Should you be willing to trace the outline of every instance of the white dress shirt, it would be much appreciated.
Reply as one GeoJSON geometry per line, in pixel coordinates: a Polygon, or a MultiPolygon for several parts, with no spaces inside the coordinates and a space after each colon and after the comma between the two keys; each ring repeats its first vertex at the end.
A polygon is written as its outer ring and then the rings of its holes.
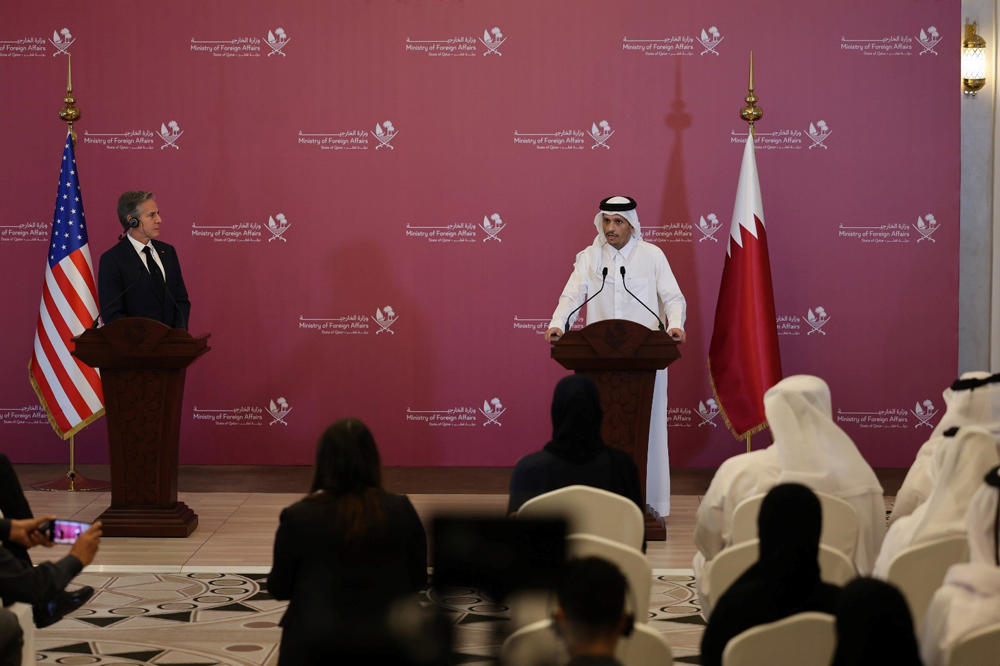
{"type": "MultiPolygon", "coordinates": [[[[138,254],[144,266],[149,270],[146,260],[146,255],[143,251],[147,245],[136,240],[129,234],[125,234],[138,254]]],[[[151,241],[147,241],[151,250],[151,254],[158,267],[159,267],[165,282],[166,278],[166,275],[164,266],[158,252],[155,247],[151,245],[151,241]]]]}
{"type": "Polygon", "coordinates": [[[604,290],[587,305],[587,324],[612,319],[626,319],[656,330],[659,326],[652,314],[637,301],[641,301],[665,323],[667,330],[674,328],[683,329],[686,317],[686,302],[662,250],[653,244],[639,240],[634,235],[620,251],[606,243],[598,256],[594,248],[589,248],[577,255],[573,271],[563,291],[549,327],[565,331],[567,316],[601,288],[602,269],[607,266],[608,272],[604,290]],[[620,270],[624,266],[626,270],[626,282],[623,286],[620,270]],[[636,298],[626,293],[625,284],[636,298]],[[594,259],[600,255],[600,266],[594,259]]]}

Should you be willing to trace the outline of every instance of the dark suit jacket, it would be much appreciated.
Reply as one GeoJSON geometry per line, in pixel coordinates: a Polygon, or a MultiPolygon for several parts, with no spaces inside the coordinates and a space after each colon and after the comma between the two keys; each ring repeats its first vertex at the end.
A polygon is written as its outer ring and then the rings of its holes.
{"type": "Polygon", "coordinates": [[[281,622],[283,633],[279,662],[281,666],[327,665],[336,654],[337,663],[373,663],[371,649],[389,649],[383,637],[382,621],[385,610],[393,601],[423,589],[427,580],[427,545],[425,531],[408,497],[381,492],[384,522],[365,543],[348,545],[335,525],[338,498],[322,495],[307,498],[283,510],[275,540],[273,566],[268,578],[268,591],[276,600],[290,599],[289,607],[281,622]]]}
{"type": "MultiPolygon", "coordinates": [[[[6,548],[0,548],[0,597],[6,606],[16,602],[23,602],[36,605],[50,601],[65,588],[72,579],[82,571],[82,563],[74,555],[68,555],[57,562],[46,562],[34,567],[19,559],[6,548]]],[[[10,530],[10,519],[0,519],[0,538],[7,540],[10,530]]]]}
{"type": "Polygon", "coordinates": [[[171,245],[155,240],[150,240],[163,265],[166,277],[166,286],[174,300],[167,294],[158,290],[150,273],[128,239],[124,238],[101,256],[99,267],[98,292],[103,321],[107,323],[126,317],[142,317],[156,320],[172,327],[184,327],[185,322],[189,325],[190,304],[175,249],[171,245]],[[127,289],[127,293],[114,300],[127,289]]]}

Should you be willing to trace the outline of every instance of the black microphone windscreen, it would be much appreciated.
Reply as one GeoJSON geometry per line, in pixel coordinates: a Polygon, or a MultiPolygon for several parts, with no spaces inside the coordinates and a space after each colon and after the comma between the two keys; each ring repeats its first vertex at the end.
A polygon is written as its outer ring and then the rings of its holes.
{"type": "Polygon", "coordinates": [[[602,271],[602,277],[606,277],[608,272],[608,268],[605,266],[602,271]]]}
{"type": "Polygon", "coordinates": [[[626,275],[626,271],[624,266],[623,266],[621,267],[620,268],[620,272],[623,277],[626,275]]]}

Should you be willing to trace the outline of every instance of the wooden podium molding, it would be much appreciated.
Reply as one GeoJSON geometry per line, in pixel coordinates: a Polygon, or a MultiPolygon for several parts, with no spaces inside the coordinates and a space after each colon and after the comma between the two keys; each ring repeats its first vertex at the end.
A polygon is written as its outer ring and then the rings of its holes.
{"type": "MultiPolygon", "coordinates": [[[[604,443],[631,455],[639,470],[642,497],[646,497],[646,478],[649,431],[656,371],[665,368],[681,356],[677,344],[669,335],[626,320],[606,320],[589,325],[579,331],[569,331],[552,346],[551,357],[564,367],[591,378],[598,386],[604,415],[601,433],[604,443]]],[[[646,540],[666,540],[664,520],[647,503],[645,514],[646,540]]]]}
{"type": "Polygon", "coordinates": [[[209,350],[207,335],[196,338],[183,329],[171,328],[154,320],[142,318],[124,318],[97,329],[88,329],[73,339],[75,347],[71,354],[87,365],[100,369],[105,403],[110,454],[112,493],[111,506],[98,518],[103,524],[104,537],[188,537],[198,526],[198,517],[185,503],[177,501],[178,456],[182,401],[186,368],[209,350]]]}

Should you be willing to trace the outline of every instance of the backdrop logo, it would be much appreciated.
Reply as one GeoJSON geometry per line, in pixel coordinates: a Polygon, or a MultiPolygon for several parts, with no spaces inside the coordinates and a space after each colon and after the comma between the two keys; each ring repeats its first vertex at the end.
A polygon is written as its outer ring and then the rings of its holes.
{"type": "Polygon", "coordinates": [[[0,57],[43,57],[47,54],[46,37],[26,37],[13,40],[0,40],[0,57]]]}
{"type": "Polygon", "coordinates": [[[363,129],[357,129],[338,132],[324,133],[305,133],[299,130],[297,141],[298,145],[313,145],[322,150],[368,150],[370,141],[369,132],[363,129]]]}
{"type": "Polygon", "coordinates": [[[916,243],[922,242],[926,240],[935,243],[936,241],[932,237],[933,234],[939,227],[938,223],[932,214],[927,214],[923,216],[918,216],[917,222],[913,226],[921,236],[916,243]]]}
{"type": "Polygon", "coordinates": [[[282,50],[291,39],[287,36],[283,28],[278,27],[273,31],[268,31],[266,43],[271,50],[267,55],[268,58],[276,54],[286,58],[286,54],[282,50]]]}
{"type": "MultiPolygon", "coordinates": [[[[754,142],[756,150],[800,150],[803,146],[803,131],[794,129],[778,129],[771,132],[754,131],[754,142]]],[[[731,130],[730,137],[731,144],[744,145],[750,133],[731,130]]]]}
{"type": "Polygon", "coordinates": [[[716,402],[714,398],[709,398],[708,400],[699,402],[698,413],[702,420],[699,424],[699,428],[706,425],[713,427],[717,427],[717,425],[714,421],[719,414],[719,410],[716,402]]]}
{"type": "Polygon", "coordinates": [[[483,221],[480,227],[487,235],[483,238],[483,242],[494,240],[498,242],[503,242],[498,236],[500,232],[506,225],[502,220],[498,213],[494,213],[488,217],[484,215],[483,221]]]}
{"type": "Polygon", "coordinates": [[[487,50],[482,54],[485,56],[492,55],[502,56],[498,49],[506,40],[498,27],[494,27],[491,31],[484,30],[483,36],[480,40],[487,50]]]}
{"type": "Polygon", "coordinates": [[[706,216],[701,216],[698,223],[694,226],[702,235],[698,242],[710,240],[714,242],[719,242],[714,236],[722,226],[715,213],[711,213],[706,216]]]}
{"type": "Polygon", "coordinates": [[[387,120],[381,124],[376,123],[375,130],[372,135],[379,141],[380,145],[376,146],[376,150],[386,147],[391,150],[395,148],[390,144],[398,133],[391,121],[387,120]]]}
{"type": "Polygon", "coordinates": [[[675,35],[656,40],[629,39],[623,36],[622,50],[640,53],[645,56],[694,56],[694,38],[684,35],[675,35]]]}
{"type": "MultiPolygon", "coordinates": [[[[544,335],[548,329],[552,318],[521,318],[514,314],[513,321],[513,329],[528,331],[538,335],[544,335]]],[[[578,316],[571,326],[571,330],[577,331],[583,328],[585,323],[585,316],[578,316]]],[[[559,324],[560,329],[565,326],[565,321],[559,324]]]]}
{"type": "Polygon", "coordinates": [[[807,313],[805,321],[811,328],[806,335],[811,335],[815,333],[819,333],[825,336],[827,333],[821,330],[830,319],[823,307],[819,306],[814,309],[809,309],[807,313]]]}
{"type": "Polygon", "coordinates": [[[287,220],[284,214],[279,213],[277,216],[269,216],[268,224],[266,228],[271,234],[271,238],[267,239],[270,242],[277,239],[287,243],[287,239],[283,237],[283,235],[291,225],[287,220]]]}
{"type": "Polygon", "coordinates": [[[54,56],[63,55],[71,55],[68,49],[76,40],[67,28],[62,28],[61,30],[53,32],[53,37],[49,40],[56,50],[52,55],[54,56]]]}
{"type": "Polygon", "coordinates": [[[921,29],[917,39],[923,50],[918,54],[922,56],[927,53],[938,55],[935,48],[942,38],[934,26],[930,26],[925,30],[921,29]]]}
{"type": "MultiPolygon", "coordinates": [[[[280,236],[290,226],[286,221],[270,217],[267,225],[255,222],[244,222],[228,225],[204,225],[192,224],[192,237],[209,239],[214,242],[233,243],[262,243],[264,235],[263,229],[267,229],[272,234],[268,241],[269,242],[280,236]]],[[[283,237],[281,241],[288,242],[283,237]]]]}
{"type": "Polygon", "coordinates": [[[42,242],[50,240],[50,230],[51,224],[42,222],[30,222],[13,225],[0,225],[0,242],[42,242]]]}
{"type": "Polygon", "coordinates": [[[267,411],[273,420],[268,424],[272,426],[278,423],[287,427],[288,423],[284,420],[291,410],[291,408],[284,397],[279,397],[275,400],[271,399],[267,411]]]}
{"type": "MultiPolygon", "coordinates": [[[[192,416],[194,421],[206,422],[218,426],[263,426],[265,409],[256,405],[246,405],[229,409],[206,409],[193,407],[192,416]]],[[[276,405],[272,400],[271,405],[276,405]]]]}
{"type": "Polygon", "coordinates": [[[176,121],[172,120],[166,124],[161,123],[159,135],[164,144],[160,146],[161,150],[168,147],[180,150],[180,148],[177,144],[178,139],[182,136],[183,132],[176,121]]]}
{"type": "Polygon", "coordinates": [[[820,147],[824,149],[829,148],[823,143],[832,132],[828,127],[825,121],[820,120],[815,123],[810,123],[809,129],[807,135],[813,143],[809,147],[810,150],[816,147],[820,147]]]}
{"type": "Polygon", "coordinates": [[[852,424],[864,429],[909,429],[910,415],[906,409],[892,408],[875,411],[844,411],[838,408],[835,421],[840,424],[852,424]]]}
{"type": "Polygon", "coordinates": [[[515,129],[513,140],[514,144],[532,147],[541,150],[583,150],[585,143],[584,137],[587,133],[582,130],[575,130],[569,129],[547,133],[521,133],[515,129]]]}
{"type": "Polygon", "coordinates": [[[216,57],[249,57],[260,58],[262,53],[262,43],[266,43],[271,50],[267,55],[271,56],[275,53],[285,56],[281,51],[289,40],[281,27],[269,32],[266,38],[251,36],[243,36],[225,40],[197,40],[191,37],[189,48],[191,52],[203,53],[216,57]]]}
{"type": "Polygon", "coordinates": [[[698,38],[699,43],[705,48],[700,55],[703,56],[710,53],[717,56],[720,54],[716,51],[716,47],[723,41],[724,37],[720,35],[719,30],[714,25],[706,30],[704,28],[698,38]]]}
{"type": "Polygon", "coordinates": [[[917,402],[911,413],[917,418],[918,422],[914,427],[917,428],[924,426],[930,428],[934,427],[928,422],[938,413],[930,399],[921,402],[917,402]]]}
{"type": "Polygon", "coordinates": [[[590,147],[593,149],[599,147],[610,149],[606,143],[614,133],[607,120],[603,120],[598,123],[592,123],[592,127],[590,133],[591,138],[596,142],[590,147]]]}
{"type": "Polygon", "coordinates": [[[498,398],[495,397],[488,401],[484,400],[483,406],[480,411],[486,419],[483,426],[493,425],[502,426],[499,420],[500,417],[506,410],[498,398]]]}
{"type": "Polygon", "coordinates": [[[376,323],[379,328],[376,332],[376,335],[383,333],[388,333],[393,336],[395,332],[391,330],[392,325],[397,321],[398,317],[391,306],[387,305],[383,308],[379,309],[377,307],[375,317],[371,319],[376,323]]]}
{"type": "Polygon", "coordinates": [[[48,425],[48,418],[44,408],[40,405],[27,405],[29,406],[6,408],[0,407],[0,425],[48,425]]]}

